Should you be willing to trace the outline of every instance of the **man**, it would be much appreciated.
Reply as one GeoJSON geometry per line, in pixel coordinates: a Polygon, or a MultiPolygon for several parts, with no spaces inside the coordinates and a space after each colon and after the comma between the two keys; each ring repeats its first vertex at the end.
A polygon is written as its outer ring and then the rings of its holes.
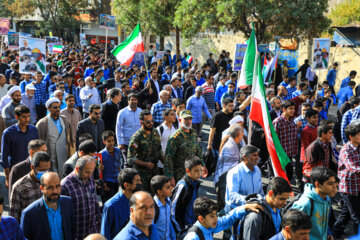
{"type": "Polygon", "coordinates": [[[277,234],[268,240],[308,240],[310,231],[312,228],[311,218],[305,213],[302,211],[295,209],[290,209],[283,217],[281,220],[281,225],[282,231],[277,234]]]}
{"type": "Polygon", "coordinates": [[[101,104],[100,98],[98,90],[94,87],[95,84],[93,79],[91,77],[87,77],[85,80],[85,82],[86,86],[81,89],[80,94],[80,98],[82,102],[83,110],[83,117],[84,119],[88,117],[89,115],[89,109],[90,105],[95,104],[101,104]]]}
{"type": "Polygon", "coordinates": [[[128,82],[124,82],[123,84],[122,82],[121,88],[122,94],[122,98],[120,102],[120,109],[122,109],[128,106],[128,97],[131,91],[130,84],[128,82]]]}
{"type": "Polygon", "coordinates": [[[350,141],[344,145],[340,151],[340,155],[338,163],[338,176],[340,180],[339,187],[340,192],[343,205],[342,210],[336,221],[333,228],[335,237],[341,237],[344,229],[350,218],[353,223],[354,232],[357,233],[359,228],[360,218],[360,193],[359,189],[360,183],[359,184],[360,174],[360,152],[359,148],[360,140],[360,125],[354,124],[349,124],[345,129],[345,134],[347,139],[350,141]]]}
{"type": "Polygon", "coordinates": [[[175,121],[173,125],[174,125],[175,129],[178,129],[180,127],[179,124],[179,118],[181,111],[185,110],[186,109],[186,105],[184,100],[179,98],[176,98],[172,100],[172,108],[175,112],[176,113],[176,117],[175,121]]]}
{"type": "Polygon", "coordinates": [[[0,194],[0,230],[1,228],[0,235],[0,239],[12,239],[23,240],[27,239],[25,238],[21,229],[18,222],[17,223],[16,219],[10,216],[2,216],[3,213],[4,199],[0,194]]]}
{"type": "Polygon", "coordinates": [[[73,202],[73,206],[75,217],[76,231],[74,235],[74,239],[83,239],[90,234],[99,232],[101,221],[101,216],[99,204],[97,199],[95,182],[93,175],[96,165],[94,158],[90,156],[82,156],[76,163],[75,170],[61,181],[61,195],[70,196],[73,202]]]}
{"type": "Polygon", "coordinates": [[[4,170],[6,181],[5,183],[8,188],[9,184],[9,176],[11,168],[16,164],[22,161],[28,157],[28,153],[27,148],[30,141],[34,139],[38,139],[38,132],[35,126],[29,124],[30,122],[30,109],[23,105],[21,105],[15,108],[15,117],[18,123],[4,130],[2,137],[1,146],[2,157],[0,162],[4,170]]]}
{"type": "MultiPolygon", "coordinates": [[[[352,119],[354,111],[359,112],[360,110],[358,107],[360,103],[360,98],[358,97],[352,97],[351,99],[350,97],[349,103],[351,107],[352,108],[348,110],[343,114],[341,122],[341,127],[340,125],[341,131],[341,138],[343,142],[343,144],[345,144],[349,141],[348,140],[345,135],[345,129],[351,122],[353,118],[352,119]]],[[[358,115],[357,113],[356,115],[358,115]]],[[[355,118],[354,119],[355,121],[355,118]]]]}
{"type": "Polygon", "coordinates": [[[297,77],[297,75],[300,71],[301,74],[300,79],[304,79],[305,78],[307,69],[310,67],[309,62],[308,58],[307,60],[306,58],[304,61],[304,64],[300,66],[300,67],[296,73],[295,72],[294,76],[297,77]]]}
{"type": "Polygon", "coordinates": [[[57,173],[53,172],[48,172],[43,175],[40,180],[40,188],[43,195],[42,197],[27,207],[23,212],[21,218],[21,228],[23,229],[25,237],[30,240],[45,239],[59,239],[70,240],[75,238],[75,218],[73,210],[73,203],[70,197],[64,196],[60,196],[61,188],[60,183],[60,179],[57,173]]]}
{"type": "Polygon", "coordinates": [[[309,90],[303,90],[300,95],[290,99],[294,104],[295,102],[295,110],[294,117],[296,117],[300,115],[301,113],[301,104],[302,104],[306,102],[310,99],[312,94],[311,93],[309,90]]]}
{"type": "Polygon", "coordinates": [[[291,77],[289,81],[289,85],[286,87],[288,94],[289,98],[292,98],[293,93],[297,90],[296,85],[297,81],[296,78],[292,77],[291,77]]]}
{"type": "Polygon", "coordinates": [[[301,162],[305,162],[305,151],[308,146],[314,141],[315,141],[318,135],[317,136],[317,131],[319,119],[319,115],[317,111],[313,109],[306,110],[305,117],[308,123],[307,124],[301,133],[301,153],[300,158],[301,162]]]}
{"type": "Polygon", "coordinates": [[[229,122],[232,118],[234,106],[233,100],[228,98],[229,99],[224,99],[224,100],[222,104],[222,110],[216,113],[211,119],[210,126],[210,130],[208,144],[207,149],[213,149],[215,156],[216,161],[217,159],[219,154],[219,150],[221,141],[221,137],[222,133],[225,129],[229,127],[229,122]]]}
{"type": "Polygon", "coordinates": [[[235,124],[229,127],[229,137],[222,150],[217,163],[216,168],[214,180],[215,187],[217,191],[217,205],[220,212],[225,206],[226,181],[226,177],[229,170],[239,164],[240,160],[240,151],[238,145],[243,139],[244,134],[243,133],[243,127],[238,124],[235,124]]]}
{"type": "Polygon", "coordinates": [[[141,191],[134,193],[130,199],[130,220],[128,224],[122,229],[120,233],[119,232],[113,240],[134,239],[140,239],[159,240],[159,234],[156,227],[153,223],[153,221],[155,214],[155,205],[154,201],[149,193],[141,191]]]}
{"type": "Polygon", "coordinates": [[[179,123],[180,121],[180,128],[169,138],[168,143],[166,148],[164,168],[164,175],[171,178],[171,185],[175,186],[175,183],[179,181],[185,174],[185,168],[184,164],[186,159],[191,156],[198,156],[200,159],[202,154],[201,148],[199,144],[197,139],[197,135],[195,130],[191,128],[192,124],[192,120],[193,116],[190,110],[185,110],[180,113],[179,123]]]}
{"type": "Polygon", "coordinates": [[[115,132],[116,124],[116,120],[119,110],[119,102],[120,104],[122,98],[121,91],[121,90],[117,88],[113,88],[106,92],[108,93],[107,94],[108,100],[102,104],[102,113],[101,118],[103,121],[105,130],[110,130],[114,132],[115,132]]]}
{"type": "Polygon", "coordinates": [[[67,94],[65,98],[66,106],[68,106],[64,109],[60,111],[60,115],[66,117],[70,124],[72,133],[72,136],[76,136],[77,125],[82,119],[81,113],[75,108],[75,96],[71,94],[67,94]]]}
{"type": "Polygon", "coordinates": [[[242,222],[243,233],[242,240],[253,240],[268,239],[280,232],[281,228],[281,219],[280,212],[283,207],[287,204],[287,200],[292,192],[292,189],[288,181],[281,177],[276,177],[271,179],[267,189],[267,193],[265,197],[259,194],[250,195],[246,199],[246,204],[253,203],[251,204],[257,203],[263,206],[264,211],[255,212],[251,212],[246,216],[242,222]]]}
{"type": "Polygon", "coordinates": [[[171,86],[171,98],[182,98],[183,93],[181,88],[181,84],[180,83],[179,78],[175,77],[176,78],[172,78],[170,82],[171,86]]]}
{"type": "Polygon", "coordinates": [[[227,87],[228,87],[227,92],[224,93],[221,98],[221,103],[225,100],[223,99],[229,98],[233,100],[235,99],[235,91],[236,87],[234,83],[232,82],[230,82],[227,87]]]}
{"type": "Polygon", "coordinates": [[[263,195],[263,191],[261,179],[261,172],[257,165],[259,157],[259,149],[251,145],[248,145],[243,147],[240,151],[240,155],[241,163],[234,167],[227,173],[226,182],[226,186],[225,203],[226,201],[225,211],[228,212],[238,206],[244,205],[246,196],[250,194],[259,193],[263,195]]]}
{"type": "Polygon", "coordinates": [[[191,111],[193,116],[192,123],[192,128],[197,132],[197,136],[201,138],[202,117],[202,115],[203,111],[210,120],[212,116],[210,113],[203,97],[202,96],[204,90],[201,86],[197,86],[195,90],[195,94],[192,96],[187,100],[186,109],[191,111]]]}
{"type": "Polygon", "coordinates": [[[317,239],[322,240],[333,239],[333,238],[329,229],[329,220],[328,222],[331,206],[331,202],[330,197],[334,197],[338,191],[337,186],[338,186],[338,182],[336,178],[336,174],[326,167],[320,166],[313,169],[310,174],[311,183],[306,183],[304,192],[298,201],[293,204],[292,208],[304,211],[307,215],[311,217],[312,226],[310,233],[310,239],[317,239]]]}
{"type": "Polygon", "coordinates": [[[65,162],[71,155],[71,148],[74,148],[74,138],[72,134],[71,126],[69,122],[65,117],[60,115],[60,101],[56,98],[51,98],[46,102],[46,106],[50,114],[45,117],[39,121],[36,126],[38,130],[39,138],[45,141],[48,148],[48,152],[51,157],[53,170],[57,172],[59,176],[63,176],[63,166],[65,162]]]}
{"type": "Polygon", "coordinates": [[[29,84],[25,87],[25,91],[27,92],[21,94],[21,104],[25,105],[26,106],[30,109],[31,121],[32,125],[36,123],[36,109],[34,93],[35,92],[35,88],[33,84],[29,84]]]}
{"type": "Polygon", "coordinates": [[[214,78],[213,76],[209,74],[206,78],[206,81],[202,86],[204,90],[203,96],[204,98],[209,111],[212,116],[215,114],[215,110],[216,108],[215,103],[215,99],[214,82],[214,78]]]}
{"type": "Polygon", "coordinates": [[[160,98],[160,100],[153,105],[152,105],[151,109],[151,113],[153,117],[154,123],[154,127],[156,127],[160,125],[163,121],[162,112],[167,108],[171,108],[171,104],[168,101],[170,97],[170,93],[166,90],[162,90],[159,94],[160,98]]]}
{"type": "Polygon", "coordinates": [[[6,95],[7,94],[7,90],[9,85],[6,83],[6,79],[5,75],[1,74],[0,75],[0,99],[6,95]]]}
{"type": "Polygon", "coordinates": [[[27,174],[31,171],[31,161],[36,152],[47,152],[47,149],[45,141],[38,139],[34,140],[31,140],[28,145],[28,149],[29,157],[13,166],[10,172],[9,179],[9,197],[10,195],[12,190],[12,186],[16,183],[15,182],[27,174]]]}
{"type": "Polygon", "coordinates": [[[221,99],[222,99],[222,95],[226,93],[228,91],[227,87],[228,88],[225,83],[226,83],[226,77],[225,75],[221,75],[220,78],[220,80],[216,88],[215,95],[216,109],[217,111],[220,110],[223,105],[221,99]]]}
{"type": "MultiPolygon", "coordinates": [[[[291,160],[298,153],[297,132],[298,128],[303,124],[299,121],[296,126],[292,119],[295,113],[295,103],[290,100],[285,100],[282,105],[283,113],[280,117],[276,118],[273,122],[274,127],[279,138],[281,144],[284,149],[287,155],[291,160]]],[[[293,179],[293,167],[291,161],[286,167],[286,172],[289,180],[293,179]]]]}
{"type": "Polygon", "coordinates": [[[147,102],[148,105],[152,105],[157,102],[158,102],[160,92],[162,88],[162,84],[158,81],[157,71],[156,68],[151,68],[150,71],[150,77],[151,77],[150,81],[151,85],[151,90],[152,88],[153,93],[148,95],[147,102]]]}
{"type": "MultiPolygon", "coordinates": [[[[36,108],[37,120],[39,120],[46,116],[46,109],[45,104],[49,97],[49,92],[48,94],[47,86],[45,81],[42,81],[43,79],[42,73],[39,71],[35,73],[35,83],[33,83],[35,88],[35,92],[34,93],[36,108]]],[[[52,72],[48,73],[52,75],[52,77],[57,74],[54,72],[52,72]]]]}
{"type": "Polygon", "coordinates": [[[333,130],[332,126],[324,125],[320,125],[317,130],[317,136],[316,140],[311,143],[306,149],[304,163],[302,171],[303,176],[302,178],[304,183],[310,183],[311,173],[312,169],[318,166],[323,166],[328,168],[336,172],[337,170],[337,165],[333,161],[333,155],[331,147],[331,143],[333,134],[333,130]]]}
{"type": "Polygon", "coordinates": [[[124,155],[127,156],[127,152],[131,136],[141,127],[140,120],[140,114],[142,110],[137,107],[138,103],[138,99],[137,95],[133,94],[129,94],[127,98],[128,102],[128,106],[118,112],[116,123],[116,132],[117,142],[124,155]]]}
{"type": "Polygon", "coordinates": [[[272,109],[269,113],[270,115],[271,121],[272,121],[278,117],[281,116],[282,113],[281,108],[281,99],[277,96],[275,97],[273,97],[270,101],[270,102],[272,109]]]}
{"type": "Polygon", "coordinates": [[[101,136],[104,131],[104,123],[102,119],[100,119],[101,115],[101,106],[96,104],[90,105],[89,110],[90,114],[88,118],[84,119],[78,123],[76,133],[76,146],[78,150],[79,144],[79,138],[82,134],[87,133],[91,134],[93,140],[96,146],[98,151],[102,150],[104,148],[104,144],[101,136]]]}
{"type": "Polygon", "coordinates": [[[338,108],[346,102],[349,101],[350,97],[351,97],[355,94],[353,94],[353,90],[355,87],[356,83],[354,81],[350,81],[348,84],[348,86],[341,87],[339,91],[336,96],[338,100],[338,108]]]}
{"type": "Polygon", "coordinates": [[[197,85],[197,82],[194,76],[191,76],[190,79],[190,84],[191,84],[186,90],[184,96],[184,100],[186,101],[195,93],[195,89],[197,85]]]}
{"type": "Polygon", "coordinates": [[[31,161],[31,171],[26,175],[18,180],[14,185],[11,193],[10,200],[10,215],[17,219],[20,223],[21,212],[29,205],[41,197],[40,184],[40,179],[42,175],[50,169],[50,157],[47,153],[43,152],[37,152],[34,156],[31,161]]]}
{"type": "MultiPolygon", "coordinates": [[[[162,152],[165,157],[165,155],[166,149],[169,138],[171,137],[176,130],[176,129],[173,125],[176,119],[176,114],[174,110],[170,108],[168,108],[163,111],[163,115],[164,121],[161,125],[157,127],[157,130],[160,136],[162,152]]],[[[162,163],[158,162],[158,165],[162,167],[159,168],[163,168],[163,167],[162,163]]]]}
{"type": "Polygon", "coordinates": [[[164,162],[164,158],[162,153],[160,137],[157,131],[153,126],[153,118],[151,114],[148,110],[143,110],[140,114],[139,118],[142,127],[131,137],[128,149],[127,158],[128,164],[133,165],[133,168],[138,171],[145,190],[149,192],[151,191],[150,186],[150,181],[152,177],[159,174],[159,170],[157,165],[158,161],[164,162]]]}
{"type": "Polygon", "coordinates": [[[344,78],[341,82],[340,89],[345,87],[349,85],[350,81],[351,81],[356,77],[357,73],[356,71],[352,70],[349,75],[348,77],[344,78]]]}
{"type": "Polygon", "coordinates": [[[20,82],[21,93],[25,93],[25,89],[27,85],[31,83],[31,74],[29,73],[25,73],[24,76],[24,80],[20,82]]]}
{"type": "Polygon", "coordinates": [[[128,222],[130,214],[130,204],[129,200],[134,193],[139,190],[140,185],[142,184],[141,179],[137,171],[130,168],[126,168],[121,171],[118,178],[121,189],[119,192],[104,204],[101,226],[101,234],[105,236],[108,239],[114,239],[117,234],[125,227],[128,222]]]}
{"type": "Polygon", "coordinates": [[[299,143],[300,145],[300,139],[302,130],[304,129],[308,122],[307,121],[305,117],[305,114],[307,110],[311,108],[311,104],[309,103],[303,103],[301,106],[301,115],[300,115],[294,119],[294,122],[297,126],[298,122],[300,122],[302,123],[299,129],[298,128],[298,133],[299,143]]]}
{"type": "Polygon", "coordinates": [[[268,110],[271,111],[272,109],[272,105],[271,107],[270,101],[274,96],[275,98],[275,90],[271,88],[267,88],[269,89],[266,89],[266,98],[268,110]]]}
{"type": "Polygon", "coordinates": [[[329,84],[329,88],[330,88],[333,94],[335,94],[334,87],[337,73],[338,63],[336,62],[334,62],[332,66],[332,70],[331,68],[328,73],[326,78],[329,84]]]}
{"type": "Polygon", "coordinates": [[[217,72],[217,68],[215,62],[215,60],[213,58],[213,54],[211,53],[209,53],[209,57],[206,62],[206,63],[210,65],[210,70],[212,75],[216,73],[217,72]]]}
{"type": "Polygon", "coordinates": [[[163,84],[167,84],[171,83],[172,78],[173,79],[177,79],[178,78],[173,78],[171,77],[172,73],[171,75],[171,70],[172,70],[170,66],[166,66],[165,71],[164,75],[163,73],[162,76],[161,83],[163,84]]]}
{"type": "Polygon", "coordinates": [[[5,122],[6,127],[9,127],[17,123],[17,119],[15,117],[15,107],[21,104],[21,91],[20,87],[16,86],[13,86],[8,92],[8,96],[12,97],[11,98],[11,102],[6,105],[3,109],[2,112],[2,116],[5,122]]]}

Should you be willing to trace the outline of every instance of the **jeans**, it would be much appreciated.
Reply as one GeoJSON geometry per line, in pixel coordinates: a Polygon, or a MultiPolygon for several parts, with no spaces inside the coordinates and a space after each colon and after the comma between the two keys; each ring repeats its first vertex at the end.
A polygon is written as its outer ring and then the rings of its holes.
{"type": "Polygon", "coordinates": [[[338,216],[333,228],[333,233],[335,237],[341,237],[344,231],[345,226],[346,226],[350,219],[352,220],[355,234],[357,234],[359,229],[360,217],[360,196],[355,196],[343,193],[339,193],[341,194],[341,200],[342,210],[338,216]]]}

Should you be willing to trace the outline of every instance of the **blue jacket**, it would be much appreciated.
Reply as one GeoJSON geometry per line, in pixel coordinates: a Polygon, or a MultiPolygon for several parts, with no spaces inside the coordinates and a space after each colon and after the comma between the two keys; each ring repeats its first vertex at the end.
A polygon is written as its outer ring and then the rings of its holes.
{"type": "Polygon", "coordinates": [[[335,84],[336,77],[337,71],[337,70],[332,69],[330,70],[329,71],[327,75],[327,80],[329,84],[327,85],[331,86],[334,86],[335,84]]]}
{"type": "Polygon", "coordinates": [[[130,216],[130,206],[129,199],[124,195],[122,191],[120,191],[110,199],[104,204],[102,219],[101,226],[101,234],[105,236],[108,239],[112,239],[125,227],[129,220],[130,216]]]}
{"type": "Polygon", "coordinates": [[[296,209],[301,210],[310,215],[311,207],[311,203],[310,198],[314,200],[314,209],[311,215],[311,221],[313,226],[310,232],[310,239],[327,240],[328,234],[329,233],[328,228],[329,228],[328,223],[329,217],[330,215],[331,201],[328,195],[325,199],[321,198],[315,191],[315,187],[309,183],[305,185],[304,192],[302,196],[299,200],[295,202],[292,208],[296,209]]]}
{"type": "Polygon", "coordinates": [[[285,239],[283,234],[282,231],[280,232],[268,240],[284,240],[285,239]]]}
{"type": "Polygon", "coordinates": [[[118,234],[116,236],[114,239],[115,240],[158,240],[159,238],[159,234],[155,225],[153,224],[152,223],[149,227],[149,231],[150,237],[148,237],[134,224],[132,220],[129,221],[129,222],[122,231],[118,234]]]}
{"type": "Polygon", "coordinates": [[[122,153],[121,153],[119,148],[115,147],[114,148],[114,157],[108,152],[106,148],[99,152],[102,156],[102,162],[104,166],[104,168],[102,172],[103,174],[103,180],[105,181],[112,182],[114,183],[118,181],[117,178],[119,174],[120,170],[124,168],[124,162],[122,157],[122,153]]]}
{"type": "Polygon", "coordinates": [[[350,97],[353,96],[353,91],[351,87],[349,86],[344,87],[340,88],[340,89],[337,95],[338,101],[338,107],[339,109],[341,105],[347,101],[349,101],[350,97]]]}
{"type": "Polygon", "coordinates": [[[221,107],[221,98],[224,93],[228,91],[226,90],[228,90],[226,85],[224,86],[222,86],[221,84],[217,86],[215,93],[215,102],[217,102],[221,107]]]}
{"type": "MultiPolygon", "coordinates": [[[[29,240],[47,239],[51,239],[51,233],[48,218],[44,202],[43,197],[28,205],[28,207],[24,209],[22,213],[20,225],[23,231],[25,237],[29,240]]],[[[60,196],[59,201],[61,211],[62,221],[62,228],[64,240],[70,240],[74,239],[75,235],[76,228],[75,217],[73,210],[73,203],[71,198],[67,196],[60,196]]]]}
{"type": "Polygon", "coordinates": [[[202,121],[202,112],[204,112],[207,116],[210,120],[211,119],[211,115],[206,104],[205,100],[202,96],[198,97],[195,95],[193,95],[187,100],[186,109],[192,111],[193,118],[192,123],[196,123],[194,124],[201,123],[202,121]]]}

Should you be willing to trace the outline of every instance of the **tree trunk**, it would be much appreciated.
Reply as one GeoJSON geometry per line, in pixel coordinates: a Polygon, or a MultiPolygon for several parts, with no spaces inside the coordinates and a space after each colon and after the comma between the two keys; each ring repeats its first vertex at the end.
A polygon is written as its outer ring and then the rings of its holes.
{"type": "Polygon", "coordinates": [[[176,58],[177,60],[180,59],[180,31],[178,27],[176,27],[176,58]]]}
{"type": "Polygon", "coordinates": [[[163,51],[164,49],[164,40],[165,42],[164,36],[160,36],[160,49],[158,50],[163,51]]]}

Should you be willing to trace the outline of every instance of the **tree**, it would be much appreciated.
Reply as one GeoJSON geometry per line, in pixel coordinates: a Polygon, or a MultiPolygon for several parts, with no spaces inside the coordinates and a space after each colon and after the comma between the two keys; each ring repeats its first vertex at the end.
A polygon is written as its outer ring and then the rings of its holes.
{"type": "Polygon", "coordinates": [[[346,26],[344,25],[359,23],[360,21],[360,0],[347,0],[347,1],[337,5],[330,13],[329,16],[332,22],[332,25],[337,26],[346,26]]]}
{"type": "Polygon", "coordinates": [[[276,36],[280,36],[286,38],[312,38],[320,35],[328,27],[331,21],[323,14],[327,12],[328,4],[328,0],[296,0],[292,1],[284,0],[229,0],[225,1],[221,0],[183,0],[178,7],[175,13],[175,25],[179,27],[185,38],[190,38],[194,36],[199,32],[209,31],[217,33],[221,31],[228,30],[236,32],[241,32],[248,38],[251,33],[251,21],[254,25],[258,42],[265,41],[272,39],[276,36]]]}

